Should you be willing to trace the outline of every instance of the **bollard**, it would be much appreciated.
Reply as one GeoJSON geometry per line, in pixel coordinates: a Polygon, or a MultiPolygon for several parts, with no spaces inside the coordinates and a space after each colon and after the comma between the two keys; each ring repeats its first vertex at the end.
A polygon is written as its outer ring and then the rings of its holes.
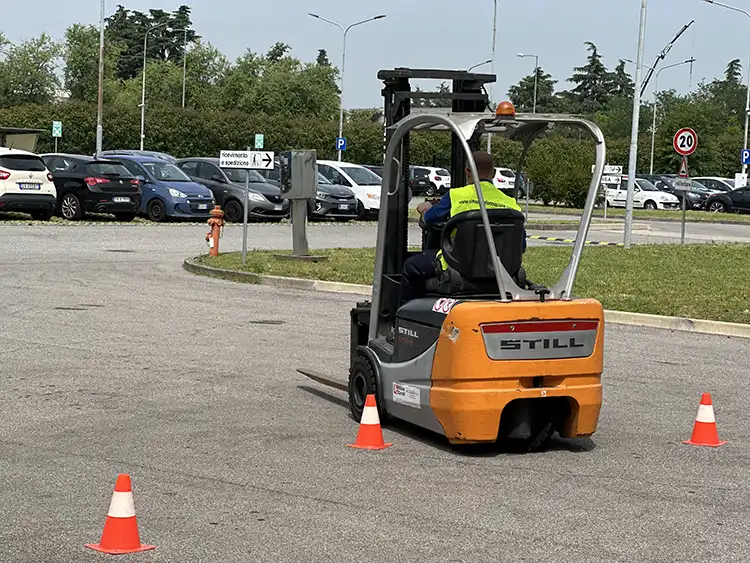
{"type": "Polygon", "coordinates": [[[210,217],[207,222],[210,228],[209,232],[206,233],[205,238],[209,246],[209,255],[214,257],[219,255],[219,240],[221,237],[225,222],[223,218],[224,216],[224,212],[218,204],[209,213],[210,217]]]}

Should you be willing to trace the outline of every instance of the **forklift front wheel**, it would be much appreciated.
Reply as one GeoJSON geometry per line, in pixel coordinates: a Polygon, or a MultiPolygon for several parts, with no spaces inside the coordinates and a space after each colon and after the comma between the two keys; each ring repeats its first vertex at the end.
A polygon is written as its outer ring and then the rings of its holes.
{"type": "Polygon", "coordinates": [[[384,406],[380,400],[377,385],[375,370],[370,360],[359,352],[355,361],[350,370],[348,388],[350,409],[352,414],[356,421],[360,421],[362,417],[366,396],[371,393],[376,397],[378,412],[381,424],[386,421],[386,412],[384,406]]]}

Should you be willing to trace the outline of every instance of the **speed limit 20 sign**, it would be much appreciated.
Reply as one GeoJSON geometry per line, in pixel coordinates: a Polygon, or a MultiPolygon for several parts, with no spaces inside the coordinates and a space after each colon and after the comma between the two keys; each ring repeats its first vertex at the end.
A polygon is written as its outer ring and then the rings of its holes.
{"type": "Polygon", "coordinates": [[[677,153],[683,156],[689,156],[696,150],[698,141],[697,135],[693,129],[689,128],[681,128],[675,135],[673,141],[673,147],[677,153]]]}

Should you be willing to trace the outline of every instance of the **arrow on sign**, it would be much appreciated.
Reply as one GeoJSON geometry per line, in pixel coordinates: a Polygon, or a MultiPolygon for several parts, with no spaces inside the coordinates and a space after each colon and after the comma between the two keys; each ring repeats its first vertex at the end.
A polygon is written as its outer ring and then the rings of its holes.
{"type": "Polygon", "coordinates": [[[272,156],[271,158],[271,153],[265,153],[264,156],[263,161],[266,167],[270,167],[270,165],[273,160],[272,156]]]}

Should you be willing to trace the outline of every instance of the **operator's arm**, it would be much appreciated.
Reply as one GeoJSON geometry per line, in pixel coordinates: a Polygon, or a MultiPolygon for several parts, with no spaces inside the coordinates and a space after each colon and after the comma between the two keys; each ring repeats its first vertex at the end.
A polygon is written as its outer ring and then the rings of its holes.
{"type": "Polygon", "coordinates": [[[450,194],[446,193],[440,200],[437,205],[428,207],[423,213],[423,219],[426,224],[433,224],[446,221],[450,216],[451,205],[450,194]]]}

